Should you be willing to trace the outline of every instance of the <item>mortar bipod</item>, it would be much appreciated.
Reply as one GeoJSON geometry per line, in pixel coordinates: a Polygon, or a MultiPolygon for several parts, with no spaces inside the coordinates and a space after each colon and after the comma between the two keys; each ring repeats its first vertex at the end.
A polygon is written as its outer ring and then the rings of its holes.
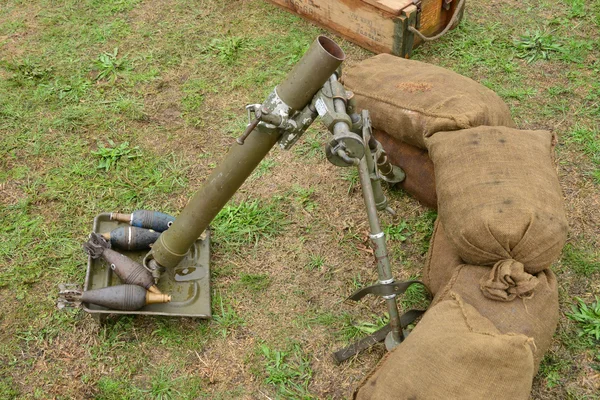
{"type": "MultiPolygon", "coordinates": [[[[425,285],[419,281],[397,282],[393,278],[386,245],[385,235],[380,225],[377,210],[385,209],[395,214],[387,205],[387,200],[383,193],[378,172],[377,153],[374,158],[371,149],[381,149],[381,145],[372,137],[370,119],[368,111],[363,110],[356,126],[360,126],[361,137],[364,148],[364,156],[351,164],[357,165],[370,228],[370,237],[378,271],[379,283],[359,290],[350,296],[348,300],[357,301],[369,293],[383,297],[386,300],[390,322],[381,329],[364,339],[334,353],[335,360],[339,363],[347,359],[378,342],[385,341],[386,349],[390,351],[402,342],[405,336],[404,328],[425,312],[425,310],[411,310],[400,316],[396,299],[398,295],[402,294],[413,284],[422,284],[430,295],[425,285]]],[[[402,180],[405,173],[398,168],[394,180],[402,180]]]]}

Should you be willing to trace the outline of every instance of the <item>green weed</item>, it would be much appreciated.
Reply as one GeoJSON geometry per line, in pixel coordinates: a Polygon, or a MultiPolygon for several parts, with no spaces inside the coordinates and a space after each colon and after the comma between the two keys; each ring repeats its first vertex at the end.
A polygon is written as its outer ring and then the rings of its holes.
{"type": "Polygon", "coordinates": [[[264,158],[253,173],[252,175],[252,179],[257,179],[262,177],[268,174],[277,164],[277,162],[271,158],[264,158]]]}
{"type": "Polygon", "coordinates": [[[572,130],[567,135],[566,140],[567,142],[576,144],[596,165],[600,165],[600,132],[596,129],[590,129],[577,123],[572,130]]]}
{"type": "Polygon", "coordinates": [[[412,235],[412,240],[420,244],[422,252],[424,255],[429,248],[430,240],[433,233],[434,223],[437,217],[437,212],[432,210],[428,210],[411,220],[407,220],[407,224],[412,235]]]}
{"type": "Polygon", "coordinates": [[[196,127],[200,126],[203,120],[200,111],[204,102],[204,95],[207,88],[207,84],[204,79],[190,79],[184,84],[183,89],[184,96],[181,100],[184,118],[185,118],[187,122],[196,127]]]}
{"type": "Polygon", "coordinates": [[[183,339],[182,332],[179,328],[179,324],[177,324],[171,319],[158,317],[155,322],[157,327],[152,331],[151,336],[156,337],[161,345],[175,344],[180,345],[183,343],[183,339]]]}
{"type": "Polygon", "coordinates": [[[585,0],[563,0],[570,8],[568,15],[569,18],[581,18],[586,16],[586,13],[585,0]]]}
{"type": "Polygon", "coordinates": [[[213,310],[218,309],[221,313],[213,313],[213,321],[219,326],[219,330],[222,336],[225,338],[230,331],[241,326],[245,325],[245,321],[239,316],[231,304],[227,303],[224,303],[222,295],[218,292],[213,298],[213,310]]]}
{"type": "Polygon", "coordinates": [[[0,395],[3,399],[10,400],[19,398],[20,394],[20,391],[16,389],[16,385],[14,383],[12,378],[8,377],[1,376],[0,383],[0,395]]]}
{"type": "Polygon", "coordinates": [[[142,394],[139,389],[132,386],[127,380],[121,379],[116,379],[106,376],[100,378],[96,384],[98,391],[96,398],[99,400],[117,400],[132,399],[138,397],[142,394]]]}
{"type": "Polygon", "coordinates": [[[532,32],[527,31],[527,33],[519,38],[514,40],[514,45],[517,50],[517,57],[525,59],[528,64],[539,59],[548,60],[551,53],[563,51],[562,45],[557,43],[552,33],[542,32],[540,30],[532,32]]]}
{"type": "Polygon", "coordinates": [[[571,313],[566,313],[567,316],[578,323],[581,330],[580,336],[588,336],[600,342],[600,297],[596,296],[594,302],[588,306],[582,298],[575,297],[579,305],[571,305],[571,313]]]}
{"type": "MultiPolygon", "coordinates": [[[[407,311],[414,308],[425,309],[429,306],[430,300],[430,295],[427,290],[423,285],[417,284],[412,284],[405,292],[405,293],[399,296],[399,303],[402,310],[407,311]]],[[[408,279],[409,280],[417,280],[420,278],[415,276],[408,279]]]]}
{"type": "Polygon", "coordinates": [[[567,361],[555,356],[551,353],[547,353],[540,365],[539,374],[545,378],[547,388],[553,388],[559,386],[562,382],[562,375],[568,371],[569,365],[567,361]]]}
{"type": "Polygon", "coordinates": [[[309,212],[314,211],[317,207],[317,203],[314,201],[313,196],[315,192],[315,188],[305,188],[298,185],[294,185],[292,190],[295,194],[295,200],[298,205],[305,210],[309,212]]]}
{"type": "Polygon", "coordinates": [[[236,36],[231,36],[223,38],[213,38],[206,48],[200,50],[214,54],[223,64],[230,66],[234,64],[239,60],[241,52],[246,48],[247,41],[245,38],[236,36]]]}
{"type": "Polygon", "coordinates": [[[284,351],[273,349],[264,344],[260,346],[260,350],[265,360],[265,372],[266,374],[265,383],[273,385],[277,388],[278,394],[284,398],[289,398],[307,400],[313,398],[308,391],[308,386],[312,378],[313,372],[310,365],[310,360],[303,354],[299,345],[294,345],[290,351],[284,351]]]}
{"type": "Polygon", "coordinates": [[[589,174],[592,178],[595,183],[599,185],[600,185],[600,169],[596,169],[589,173],[589,174]]]}
{"type": "Polygon", "coordinates": [[[76,76],[67,81],[57,79],[48,84],[42,84],[41,87],[45,89],[49,96],[55,96],[59,100],[63,100],[73,102],[79,102],[88,92],[91,86],[91,82],[88,80],[79,76],[76,76]]]}
{"type": "Polygon", "coordinates": [[[54,128],[68,133],[75,132],[81,130],[89,124],[91,123],[90,119],[92,115],[91,109],[86,104],[72,104],[66,106],[60,110],[52,125],[54,128]]]}
{"type": "Polygon", "coordinates": [[[25,57],[24,59],[16,63],[4,62],[0,63],[0,66],[4,66],[9,71],[13,73],[12,77],[10,79],[11,81],[20,86],[29,83],[34,83],[34,84],[48,81],[52,76],[54,69],[52,66],[25,57]]]}
{"type": "Polygon", "coordinates": [[[408,231],[409,227],[407,222],[403,220],[398,223],[385,226],[383,230],[388,240],[394,241],[405,242],[410,235],[410,232],[408,231]]]}
{"type": "Polygon", "coordinates": [[[126,56],[118,58],[118,48],[114,48],[112,52],[105,52],[101,54],[95,62],[95,66],[98,71],[96,76],[96,80],[107,80],[112,82],[116,81],[117,77],[123,73],[123,72],[133,70],[130,62],[126,56]]]}
{"type": "Polygon", "coordinates": [[[293,150],[295,154],[306,159],[324,159],[324,146],[321,140],[318,136],[317,132],[310,128],[309,129],[298,142],[294,145],[293,150]]]}
{"type": "Polygon", "coordinates": [[[175,398],[181,398],[182,393],[176,389],[177,386],[182,377],[174,377],[174,366],[163,366],[158,369],[158,373],[152,377],[151,384],[151,388],[147,391],[151,398],[157,400],[169,400],[175,398]]]}
{"type": "Polygon", "coordinates": [[[308,261],[305,265],[305,269],[309,271],[312,271],[319,270],[323,267],[325,263],[325,259],[322,255],[318,254],[311,254],[308,261]]]}
{"type": "Polygon", "coordinates": [[[372,321],[361,321],[354,323],[352,320],[352,316],[348,314],[345,315],[345,322],[340,332],[341,336],[347,341],[351,341],[358,338],[370,335],[382,328],[389,322],[389,316],[386,312],[384,315],[379,315],[371,314],[372,321]]]}
{"type": "Polygon", "coordinates": [[[101,158],[97,167],[98,168],[107,171],[118,162],[121,158],[132,159],[140,156],[139,151],[139,147],[129,148],[129,142],[124,142],[117,146],[114,141],[109,139],[108,142],[111,147],[106,147],[100,143],[97,150],[91,153],[101,158]]]}
{"type": "Polygon", "coordinates": [[[341,179],[347,182],[348,182],[348,187],[347,194],[348,194],[352,193],[357,186],[359,181],[359,174],[357,168],[350,167],[348,168],[343,168],[341,172],[341,179]]]}
{"type": "Polygon", "coordinates": [[[350,282],[350,287],[352,291],[353,292],[360,289],[364,286],[361,274],[358,272],[351,277],[350,282]]]}
{"type": "Polygon", "coordinates": [[[584,39],[578,39],[572,38],[567,40],[565,44],[559,57],[563,61],[581,64],[585,63],[590,53],[594,48],[595,42],[594,40],[584,39]]]}

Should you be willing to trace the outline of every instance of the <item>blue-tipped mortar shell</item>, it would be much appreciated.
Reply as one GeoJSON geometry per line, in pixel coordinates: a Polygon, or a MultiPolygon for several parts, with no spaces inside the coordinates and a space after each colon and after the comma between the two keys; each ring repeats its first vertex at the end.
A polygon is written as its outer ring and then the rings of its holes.
{"type": "Polygon", "coordinates": [[[130,214],[116,213],[111,213],[111,220],[126,222],[135,227],[151,229],[157,232],[162,232],[168,229],[175,220],[175,217],[169,215],[161,212],[145,210],[137,210],[130,214]]]}

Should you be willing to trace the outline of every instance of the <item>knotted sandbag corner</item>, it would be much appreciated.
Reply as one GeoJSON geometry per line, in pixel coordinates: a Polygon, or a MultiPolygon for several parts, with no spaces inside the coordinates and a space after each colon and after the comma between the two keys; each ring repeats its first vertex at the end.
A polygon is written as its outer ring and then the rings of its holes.
{"type": "Polygon", "coordinates": [[[475,81],[443,68],[418,61],[405,59],[386,54],[380,54],[359,63],[346,71],[343,78],[345,86],[354,93],[357,106],[361,109],[368,109],[371,116],[373,127],[386,133],[401,141],[422,149],[426,148],[425,139],[440,131],[451,131],[470,128],[482,125],[515,127],[509,109],[496,93],[475,81]]]}
{"type": "Polygon", "coordinates": [[[457,250],[460,257],[468,264],[492,266],[503,260],[515,260],[522,263],[526,272],[534,274],[548,268],[559,256],[566,241],[568,225],[563,205],[563,199],[553,159],[554,137],[551,132],[519,130],[506,127],[493,127],[482,126],[459,131],[438,132],[426,141],[434,165],[439,217],[443,225],[447,238],[457,250]]]}
{"type": "Polygon", "coordinates": [[[455,247],[448,241],[439,217],[436,221],[422,278],[434,295],[432,306],[442,301],[450,299],[453,293],[459,294],[465,302],[471,305],[484,317],[490,320],[501,333],[517,333],[530,337],[535,345],[534,356],[534,369],[536,373],[543,356],[550,346],[558,321],[558,287],[555,275],[549,268],[533,275],[524,271],[523,265],[515,261],[507,263],[500,261],[493,268],[464,264],[455,247]]]}

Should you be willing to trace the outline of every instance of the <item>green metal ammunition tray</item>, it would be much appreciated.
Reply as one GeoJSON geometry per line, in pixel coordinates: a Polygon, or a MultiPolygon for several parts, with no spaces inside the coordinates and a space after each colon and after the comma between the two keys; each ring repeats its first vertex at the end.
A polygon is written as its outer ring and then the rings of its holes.
{"type": "MultiPolygon", "coordinates": [[[[211,318],[210,269],[210,232],[208,228],[195,243],[187,255],[175,269],[168,269],[161,276],[157,286],[164,293],[172,295],[172,302],[163,304],[152,304],[135,311],[129,311],[113,310],[92,304],[83,303],[83,308],[101,323],[110,314],[143,315],[157,315],[183,317],[211,318]]],[[[112,271],[104,259],[93,259],[89,256],[85,281],[84,290],[97,289],[122,284],[120,280],[112,271]]],[[[110,213],[101,213],[94,219],[93,232],[100,234],[128,224],[110,220],[110,213]]],[[[140,263],[148,252],[148,250],[136,251],[127,251],[114,249],[140,263]]]]}

